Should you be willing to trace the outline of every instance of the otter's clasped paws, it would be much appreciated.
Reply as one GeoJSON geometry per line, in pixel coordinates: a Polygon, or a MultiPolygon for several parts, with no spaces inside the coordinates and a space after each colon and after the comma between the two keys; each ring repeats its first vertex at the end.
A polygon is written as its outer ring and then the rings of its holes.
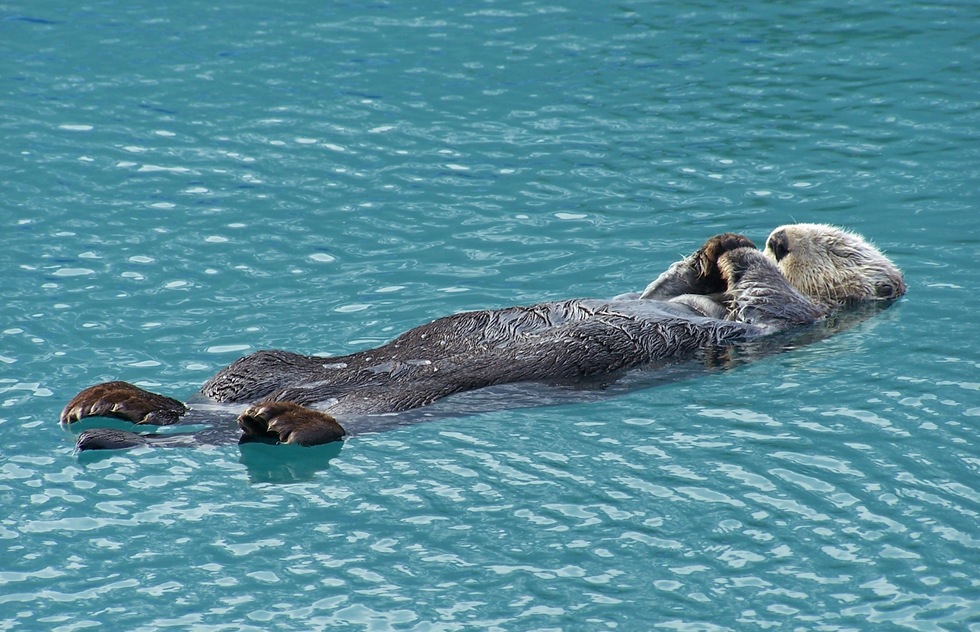
{"type": "Polygon", "coordinates": [[[79,393],[69,402],[61,413],[60,420],[61,424],[70,424],[88,417],[109,417],[121,419],[138,424],[167,425],[176,423],[188,410],[184,404],[172,398],[150,392],[126,382],[113,381],[99,384],[85,389],[79,393]]]}
{"type": "Polygon", "coordinates": [[[313,446],[340,440],[347,434],[335,419],[329,415],[291,402],[265,401],[253,405],[238,416],[238,424],[247,438],[258,439],[272,439],[280,443],[307,446],[313,446]]]}
{"type": "Polygon", "coordinates": [[[747,238],[741,235],[730,233],[724,233],[711,238],[695,252],[681,261],[672,264],[669,269],[647,286],[639,298],[648,299],[670,300],[686,294],[705,295],[721,294],[729,288],[718,266],[718,260],[724,253],[741,248],[750,248],[755,249],[755,245],[747,238]]]}
{"type": "Polygon", "coordinates": [[[701,248],[696,255],[698,274],[714,292],[724,292],[728,286],[728,282],[718,264],[719,258],[726,253],[741,248],[747,248],[756,249],[755,243],[741,235],[733,233],[724,233],[710,238],[701,248]]]}

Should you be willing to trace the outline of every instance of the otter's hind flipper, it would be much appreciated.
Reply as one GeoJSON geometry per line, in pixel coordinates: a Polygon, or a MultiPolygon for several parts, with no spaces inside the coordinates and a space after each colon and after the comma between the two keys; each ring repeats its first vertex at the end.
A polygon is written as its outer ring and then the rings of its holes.
{"type": "Polygon", "coordinates": [[[147,391],[134,385],[120,381],[112,381],[99,384],[85,389],[76,395],[65,407],[60,416],[60,422],[66,425],[88,417],[109,417],[121,419],[138,424],[163,425],[175,424],[188,410],[184,404],[175,399],[147,391]]]}
{"type": "Polygon", "coordinates": [[[307,446],[318,445],[340,440],[346,435],[346,431],[333,417],[325,413],[290,402],[266,401],[251,406],[238,417],[238,424],[244,433],[243,440],[270,440],[279,443],[307,446]]]}
{"type": "Polygon", "coordinates": [[[92,428],[79,433],[76,443],[76,447],[79,451],[106,450],[121,450],[142,447],[166,448],[181,447],[189,448],[208,444],[198,435],[190,433],[158,434],[154,433],[142,434],[123,430],[108,428],[92,428]]]}
{"type": "Polygon", "coordinates": [[[136,433],[121,430],[105,428],[96,428],[83,431],[78,437],[76,446],[79,451],[94,450],[110,450],[127,449],[146,446],[150,444],[149,440],[144,436],[136,433]]]}

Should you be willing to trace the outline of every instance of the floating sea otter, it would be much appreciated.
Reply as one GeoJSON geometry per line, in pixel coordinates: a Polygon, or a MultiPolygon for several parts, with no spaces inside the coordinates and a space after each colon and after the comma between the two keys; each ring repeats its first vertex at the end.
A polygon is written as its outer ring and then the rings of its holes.
{"type": "MultiPolygon", "coordinates": [[[[876,248],[856,234],[818,223],[781,226],[772,232],[762,253],[745,237],[731,233],[714,236],[692,255],[672,265],[640,294],[624,295],[611,300],[582,299],[456,314],[418,327],[377,348],[333,358],[304,356],[283,351],[261,351],[235,361],[206,382],[193,409],[178,401],[121,381],[107,382],[83,390],[68,403],[61,415],[63,425],[89,417],[113,417],[139,424],[213,423],[236,413],[243,439],[314,446],[342,439],[350,420],[419,408],[451,395],[498,385],[525,383],[565,384],[613,378],[634,367],[663,367],[718,351],[751,344],[775,333],[805,327],[853,304],[890,301],[904,295],[906,287],[899,269],[876,248]]],[[[97,427],[79,434],[78,449],[109,449],[153,445],[181,445],[180,435],[143,434],[97,427]]]]}

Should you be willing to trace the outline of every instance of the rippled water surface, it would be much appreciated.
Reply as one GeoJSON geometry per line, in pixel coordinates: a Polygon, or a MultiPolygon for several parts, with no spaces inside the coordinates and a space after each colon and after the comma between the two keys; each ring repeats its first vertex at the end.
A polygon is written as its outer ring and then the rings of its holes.
{"type": "Polygon", "coordinates": [[[975,3],[468,2],[448,3],[96,3],[84,1],[0,4],[0,218],[2,222],[0,309],[0,629],[379,630],[650,630],[857,629],[980,630],[980,389],[977,320],[980,164],[980,10],[975,3]],[[478,414],[417,425],[314,449],[227,446],[80,456],[56,421],[62,405],[83,386],[118,377],[182,398],[239,355],[265,347],[335,355],[378,344],[413,326],[455,311],[635,290],[717,231],[741,231],[761,243],[771,228],[793,220],[840,223],[870,237],[905,269],[910,293],[888,312],[834,338],[746,366],[597,401],[478,414]]]}

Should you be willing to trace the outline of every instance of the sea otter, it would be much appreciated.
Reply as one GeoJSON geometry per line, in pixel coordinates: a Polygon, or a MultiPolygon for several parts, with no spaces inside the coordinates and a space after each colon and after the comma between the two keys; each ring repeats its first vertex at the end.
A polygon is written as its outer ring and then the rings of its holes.
{"type": "MultiPolygon", "coordinates": [[[[856,234],[824,224],[795,224],[778,227],[769,236],[763,253],[745,236],[729,233],[714,236],[691,255],[673,264],[641,293],[621,295],[611,300],[581,299],[455,314],[412,329],[383,346],[339,357],[313,357],[282,351],[261,351],[241,358],[205,382],[193,407],[124,382],[106,382],[83,390],[66,405],[59,421],[67,425],[87,417],[113,417],[139,424],[213,423],[236,414],[242,439],[311,446],[339,440],[349,433],[344,426],[361,417],[420,408],[451,395],[488,387],[520,383],[570,384],[589,379],[612,379],[635,367],[661,367],[817,323],[834,312],[859,303],[893,301],[907,291],[900,270],[874,246],[856,234]]],[[[80,433],[77,443],[79,450],[181,444],[180,435],[142,434],[98,427],[80,433]]]]}

